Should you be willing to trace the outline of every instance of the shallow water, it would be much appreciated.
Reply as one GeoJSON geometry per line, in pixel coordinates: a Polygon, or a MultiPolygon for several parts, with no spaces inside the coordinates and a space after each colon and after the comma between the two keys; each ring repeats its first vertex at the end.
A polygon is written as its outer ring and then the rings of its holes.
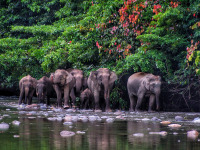
{"type": "Polygon", "coordinates": [[[189,139],[187,136],[187,131],[194,129],[200,132],[200,123],[193,123],[194,118],[200,117],[200,113],[163,112],[159,113],[149,113],[145,112],[137,113],[132,113],[120,111],[109,113],[95,113],[91,111],[67,110],[57,111],[53,108],[45,110],[36,109],[30,110],[17,110],[17,100],[15,99],[8,100],[4,98],[1,98],[0,103],[0,115],[2,118],[0,122],[4,122],[9,124],[9,129],[5,130],[0,130],[0,150],[18,149],[37,150],[43,149],[42,150],[76,149],[91,150],[126,150],[130,149],[143,150],[179,150],[177,149],[184,150],[185,149],[200,150],[200,136],[195,139],[189,139]],[[49,118],[64,118],[66,115],[73,116],[80,118],[92,116],[98,118],[99,120],[92,121],[87,120],[84,122],[79,119],[78,121],[72,121],[72,125],[64,125],[64,120],[60,121],[55,120],[53,121],[49,118]],[[159,121],[152,121],[152,117],[156,117],[162,121],[167,120],[181,125],[181,128],[171,128],[166,125],[162,125],[159,121]],[[75,132],[75,135],[71,137],[61,137],[60,132],[64,130],[75,132]],[[175,116],[180,116],[184,117],[184,121],[175,122],[175,116]],[[150,134],[161,131],[166,131],[167,135],[150,134]],[[19,126],[11,124],[14,119],[21,122],[19,126]],[[76,131],[82,131],[78,134],[76,131]]]}

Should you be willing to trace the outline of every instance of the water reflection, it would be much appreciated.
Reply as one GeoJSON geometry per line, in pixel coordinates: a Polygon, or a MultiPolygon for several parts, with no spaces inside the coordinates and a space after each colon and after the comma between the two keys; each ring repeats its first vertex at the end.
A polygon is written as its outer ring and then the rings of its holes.
{"type": "MultiPolygon", "coordinates": [[[[37,149],[48,150],[73,149],[88,150],[122,150],[126,149],[149,150],[160,149],[171,150],[175,149],[178,150],[191,149],[198,150],[200,147],[200,137],[194,140],[188,139],[187,136],[187,131],[194,129],[200,132],[200,125],[191,122],[194,118],[199,116],[199,114],[189,113],[188,114],[182,113],[168,113],[152,114],[144,113],[136,114],[124,113],[124,120],[120,119],[115,119],[114,123],[107,123],[105,118],[102,121],[86,122],[79,121],[72,124],[71,126],[67,125],[63,125],[63,121],[51,121],[46,118],[51,117],[55,117],[61,114],[63,112],[57,112],[59,113],[44,111],[49,115],[45,116],[43,111],[37,111],[33,112],[27,111],[24,112],[16,110],[4,111],[7,109],[3,108],[0,112],[0,116],[4,116],[1,121],[9,124],[10,125],[9,129],[0,133],[0,150],[21,149],[33,150],[37,149]],[[172,129],[167,126],[162,125],[158,122],[150,120],[154,116],[155,116],[162,120],[169,120],[175,122],[175,117],[177,114],[183,116],[189,120],[181,122],[177,122],[183,126],[178,129],[172,129]],[[64,138],[60,136],[60,132],[64,130],[72,131],[76,133],[74,136],[64,138]],[[165,130],[168,134],[165,136],[149,134],[149,132],[159,132],[165,130]],[[14,126],[11,122],[17,120],[21,122],[19,126],[14,126]],[[86,134],[77,134],[76,131],[84,131],[86,134]],[[133,136],[139,133],[140,136],[133,136]],[[20,136],[15,138],[14,135],[18,135],[20,136]]],[[[94,115],[98,115],[101,117],[108,114],[95,114],[84,114],[85,116],[94,115]]],[[[71,114],[77,116],[84,115],[79,112],[71,114]]],[[[116,115],[112,114],[109,114],[111,118],[116,118],[116,115]]],[[[63,117],[68,112],[64,112],[63,117]]]]}

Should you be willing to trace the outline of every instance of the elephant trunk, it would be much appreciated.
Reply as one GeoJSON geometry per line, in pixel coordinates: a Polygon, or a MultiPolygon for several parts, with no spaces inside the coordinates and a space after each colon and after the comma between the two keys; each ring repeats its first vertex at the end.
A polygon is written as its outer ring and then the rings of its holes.
{"type": "Polygon", "coordinates": [[[27,102],[29,91],[29,87],[26,86],[25,89],[25,104],[27,104],[27,102]]]}
{"type": "Polygon", "coordinates": [[[159,112],[160,108],[160,103],[159,98],[160,92],[159,90],[156,94],[156,106],[157,106],[156,108],[159,112]]]}
{"type": "Polygon", "coordinates": [[[80,94],[81,89],[82,87],[82,83],[83,85],[82,79],[78,79],[77,81],[76,79],[76,86],[75,84],[76,88],[76,92],[79,96],[80,94]]]}
{"type": "Polygon", "coordinates": [[[106,104],[106,111],[111,111],[110,108],[110,93],[108,85],[104,85],[104,97],[106,104]]]}
{"type": "Polygon", "coordinates": [[[43,89],[38,89],[38,101],[39,103],[43,102],[44,96],[44,94],[43,89]]]}

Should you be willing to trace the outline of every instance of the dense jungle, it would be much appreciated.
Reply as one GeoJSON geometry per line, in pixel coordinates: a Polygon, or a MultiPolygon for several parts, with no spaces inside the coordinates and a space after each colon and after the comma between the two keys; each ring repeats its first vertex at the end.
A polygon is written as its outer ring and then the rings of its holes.
{"type": "Polygon", "coordinates": [[[89,73],[100,68],[107,68],[115,72],[119,76],[111,93],[111,109],[119,108],[126,111],[129,107],[129,100],[126,86],[128,78],[131,74],[138,72],[146,72],[161,76],[162,80],[162,89],[160,97],[161,101],[161,111],[187,111],[200,112],[200,85],[199,78],[200,72],[199,68],[200,64],[200,4],[199,0],[114,0],[48,0],[38,1],[22,0],[18,1],[12,0],[0,0],[0,7],[0,95],[19,95],[19,80],[23,77],[29,74],[34,78],[39,79],[44,75],[48,76],[57,69],[61,69],[76,68],[84,71],[85,76],[89,76],[89,73]]]}

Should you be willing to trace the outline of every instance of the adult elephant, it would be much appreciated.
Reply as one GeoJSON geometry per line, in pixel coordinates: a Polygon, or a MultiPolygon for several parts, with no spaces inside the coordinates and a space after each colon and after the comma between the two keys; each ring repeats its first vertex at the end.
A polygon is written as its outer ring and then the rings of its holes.
{"type": "Polygon", "coordinates": [[[148,73],[139,72],[130,76],[127,83],[127,88],[129,96],[130,102],[130,111],[139,111],[143,101],[144,97],[149,97],[149,106],[148,111],[151,112],[156,99],[156,105],[157,105],[156,109],[159,110],[160,108],[159,96],[161,91],[161,78],[160,76],[156,76],[152,74],[148,73]],[[137,99],[137,104],[136,101],[136,97],[137,99]]]}
{"type": "Polygon", "coordinates": [[[110,106],[110,91],[112,90],[114,83],[115,80],[117,80],[117,76],[114,72],[109,70],[110,69],[105,68],[101,68],[96,71],[92,71],[89,76],[88,79],[87,83],[89,88],[93,94],[95,103],[95,110],[99,110],[100,109],[100,105],[99,100],[102,95],[103,95],[104,101],[105,99],[106,106],[105,110],[107,111],[111,111],[110,106]]]}
{"type": "Polygon", "coordinates": [[[36,88],[36,84],[37,80],[29,75],[28,75],[24,77],[20,80],[19,85],[20,93],[19,100],[18,104],[19,102],[19,106],[22,102],[23,100],[26,105],[28,101],[28,105],[30,105],[32,102],[32,98],[36,88]]]}
{"type": "MultiPolygon", "coordinates": [[[[74,97],[76,100],[76,97],[79,97],[84,85],[84,74],[82,70],[69,68],[70,69],[65,70],[70,73],[71,73],[71,74],[75,79],[75,84],[74,89],[75,90],[71,91],[70,96],[73,100],[74,97]]],[[[74,99],[73,101],[75,101],[74,99]]],[[[74,105],[75,107],[75,104],[74,105]]]]}
{"type": "Polygon", "coordinates": [[[49,78],[45,76],[42,77],[42,78],[37,81],[36,90],[36,94],[38,98],[38,102],[40,103],[44,103],[45,98],[47,98],[46,103],[48,105],[50,105],[50,96],[51,96],[53,91],[53,87],[51,82],[49,78]]]}
{"type": "MultiPolygon", "coordinates": [[[[64,93],[64,109],[68,108],[70,107],[69,100],[69,95],[71,91],[74,92],[73,90],[74,90],[75,83],[75,79],[68,71],[61,69],[57,69],[54,74],[53,72],[50,77],[52,84],[53,82],[53,87],[56,93],[57,97],[57,99],[58,107],[62,107],[62,100],[61,102],[62,93],[64,93]]],[[[73,98],[74,102],[73,100],[73,106],[75,103],[75,98],[73,98]]]]}

